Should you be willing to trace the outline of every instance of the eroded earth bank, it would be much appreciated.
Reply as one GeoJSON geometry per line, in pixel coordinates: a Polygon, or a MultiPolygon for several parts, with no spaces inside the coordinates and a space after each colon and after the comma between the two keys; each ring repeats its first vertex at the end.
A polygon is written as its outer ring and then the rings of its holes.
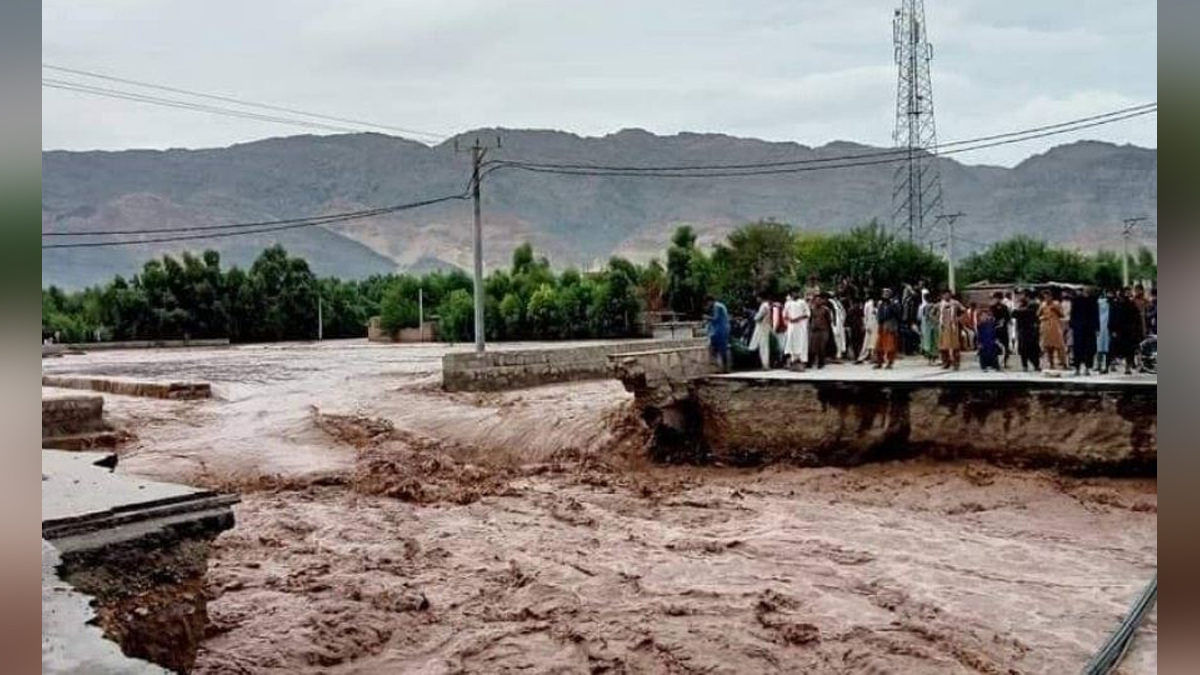
{"type": "MultiPolygon", "coordinates": [[[[567,384],[496,394],[445,394],[437,387],[442,346],[370,346],[360,342],[182,351],[126,352],[62,357],[46,365],[46,372],[205,380],[213,383],[215,398],[197,401],[152,400],[104,394],[111,420],[138,436],[123,448],[119,470],[242,493],[234,528],[216,539],[208,570],[209,621],[195,673],[582,672],[1036,673],[1077,671],[1118,621],[1157,565],[1157,488],[1155,479],[1075,478],[1048,471],[1007,470],[981,462],[904,461],[841,469],[662,466],[646,461],[644,431],[631,414],[628,396],[617,381],[567,384]]],[[[1140,631],[1122,672],[1157,672],[1156,611],[1140,631]]]]}

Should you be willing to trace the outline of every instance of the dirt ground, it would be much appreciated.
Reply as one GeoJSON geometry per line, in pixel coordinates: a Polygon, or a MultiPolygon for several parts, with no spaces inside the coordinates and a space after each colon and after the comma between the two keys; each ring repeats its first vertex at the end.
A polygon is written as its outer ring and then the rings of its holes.
{"type": "MultiPolygon", "coordinates": [[[[437,388],[443,346],[384,346],[339,342],[218,349],[99,353],[55,359],[43,366],[49,371],[211,381],[218,398],[186,403],[105,395],[110,418],[138,436],[123,449],[120,470],[242,492],[236,527],[219,538],[209,565],[210,625],[195,670],[201,673],[560,672],[1033,673],[1078,671],[1115,625],[1157,566],[1157,487],[1155,479],[1075,478],[968,463],[901,462],[846,469],[659,467],[644,460],[643,435],[628,413],[629,398],[617,382],[590,382],[495,394],[445,394],[437,388]]],[[[1157,672],[1156,610],[1139,633],[1121,672],[1157,672]]]]}

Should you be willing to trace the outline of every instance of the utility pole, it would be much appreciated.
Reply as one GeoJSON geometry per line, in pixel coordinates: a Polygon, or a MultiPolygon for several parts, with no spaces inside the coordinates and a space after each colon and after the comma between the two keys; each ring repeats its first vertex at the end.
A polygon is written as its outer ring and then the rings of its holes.
{"type": "Polygon", "coordinates": [[[967,215],[960,211],[952,214],[940,214],[935,217],[935,224],[943,220],[947,222],[948,233],[947,238],[948,289],[953,293],[956,292],[955,259],[955,224],[958,219],[967,215]]]}
{"type": "Polygon", "coordinates": [[[425,340],[423,309],[423,287],[418,287],[418,305],[419,319],[418,326],[420,339],[419,341],[424,342],[425,340]]]}
{"type": "Polygon", "coordinates": [[[1129,245],[1133,229],[1141,222],[1147,220],[1147,216],[1137,216],[1123,219],[1123,231],[1122,235],[1123,239],[1122,270],[1123,286],[1127,287],[1130,285],[1129,270],[1129,245]]]}
{"type": "Polygon", "coordinates": [[[318,323],[317,340],[319,341],[323,340],[323,322],[322,299],[319,293],[318,295],[318,323]]]}
{"type": "MultiPolygon", "coordinates": [[[[474,259],[474,328],[476,353],[481,354],[485,352],[483,262],[481,208],[481,168],[489,147],[482,144],[478,137],[470,148],[472,155],[472,172],[471,191],[473,202],[474,230],[473,237],[474,259]]],[[[495,148],[501,148],[501,140],[497,135],[495,148]]]]}

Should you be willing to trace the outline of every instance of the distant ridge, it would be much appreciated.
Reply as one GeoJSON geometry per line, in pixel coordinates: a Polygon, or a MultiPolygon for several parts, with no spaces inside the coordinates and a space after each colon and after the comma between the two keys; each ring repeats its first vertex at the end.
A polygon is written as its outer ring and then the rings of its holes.
{"type": "MultiPolygon", "coordinates": [[[[467,185],[468,160],[447,141],[433,147],[394,136],[365,134],[271,138],[213,150],[44,151],[42,228],[75,231],[183,226],[293,217],[382,206],[460,191],[467,185]]],[[[487,264],[505,264],[515,245],[528,240],[557,266],[588,266],[615,253],[641,260],[662,254],[672,229],[680,223],[694,224],[704,242],[717,240],[739,223],[768,216],[816,231],[840,231],[874,218],[890,223],[892,165],[877,165],[796,174],[715,180],[570,177],[500,171],[484,182],[487,264]]],[[[950,158],[940,159],[947,206],[970,214],[960,222],[964,248],[1021,232],[1084,248],[1119,245],[1119,220],[1131,214],[1157,215],[1157,150],[1082,140],[1035,155],[1012,168],[964,165],[950,158]]],[[[218,240],[43,252],[43,283],[75,288],[136,271],[147,257],[185,249],[217,248],[227,264],[247,265],[262,248],[276,241],[308,259],[319,274],[355,278],[402,269],[470,268],[470,208],[467,202],[452,203],[334,226],[218,240]]],[[[458,138],[503,136],[501,158],[639,165],[778,161],[869,152],[879,149],[841,140],[817,148],[709,133],[662,136],[631,128],[598,138],[548,130],[480,129],[458,138]]]]}

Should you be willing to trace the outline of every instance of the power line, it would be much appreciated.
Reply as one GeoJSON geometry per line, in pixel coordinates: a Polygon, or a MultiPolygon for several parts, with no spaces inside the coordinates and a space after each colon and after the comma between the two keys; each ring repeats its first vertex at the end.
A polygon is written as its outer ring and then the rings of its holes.
{"type": "MultiPolygon", "coordinates": [[[[738,164],[701,164],[656,166],[608,165],[573,163],[542,162],[527,160],[494,160],[488,164],[534,167],[541,169],[560,169],[582,171],[602,171],[624,176],[626,172],[661,172],[714,171],[819,165],[842,161],[879,158],[887,158],[891,161],[907,160],[908,149],[904,148],[837,156],[738,164]]],[[[977,145],[989,141],[1007,140],[1011,142],[1018,142],[1080,130],[1156,112],[1158,103],[1151,102],[1103,113],[1052,124],[940,144],[938,155],[947,155],[1006,144],[1000,143],[977,145]]]]}
{"type": "Polygon", "coordinates": [[[116,99],[150,104],[173,108],[245,119],[249,119],[329,131],[346,132],[358,132],[356,129],[309,121],[280,117],[201,104],[89,85],[74,83],[48,78],[42,78],[42,87],[76,92],[116,99]]]}
{"type": "MultiPolygon", "coordinates": [[[[498,161],[493,164],[493,169],[514,168],[532,172],[564,175],[672,178],[691,178],[696,179],[800,173],[810,171],[887,164],[906,160],[905,156],[894,156],[862,161],[841,161],[859,159],[864,155],[825,159],[819,164],[787,167],[729,171],[713,171],[702,173],[680,172],[613,170],[562,169],[529,163],[506,161],[498,161]]],[[[1155,110],[1149,110],[1069,128],[959,148],[941,153],[943,155],[955,154],[1027,141],[1049,136],[1076,131],[1150,113],[1155,110]]]]}
{"type": "MultiPolygon", "coordinates": [[[[172,228],[160,230],[127,230],[122,233],[154,234],[160,232],[204,232],[197,234],[185,234],[176,236],[118,240],[43,245],[42,249],[92,248],[217,238],[258,234],[343,222],[422,207],[449,201],[468,198],[468,194],[455,194],[377,209],[343,213],[305,219],[297,219],[251,223],[242,223],[220,226],[200,226],[188,228],[172,228]],[[218,228],[242,228],[216,232],[211,229],[218,228]],[[268,227],[257,227],[261,225],[271,225],[268,227]]],[[[81,233],[57,233],[63,235],[86,236],[101,236],[99,232],[81,233]]]]}
{"type": "Polygon", "coordinates": [[[383,207],[376,209],[296,218],[263,221],[201,226],[189,226],[165,228],[84,231],[51,231],[42,233],[42,237],[99,236],[104,236],[182,232],[231,230],[236,229],[308,222],[322,220],[333,217],[366,217],[390,212],[395,207],[383,207]]]}
{"type": "Polygon", "coordinates": [[[440,141],[449,137],[449,135],[391,125],[304,111],[299,109],[247,100],[224,95],[214,94],[116,76],[90,71],[59,66],[42,62],[42,68],[55,71],[164,91],[251,107],[337,122],[389,130],[426,137],[440,141]]]}

